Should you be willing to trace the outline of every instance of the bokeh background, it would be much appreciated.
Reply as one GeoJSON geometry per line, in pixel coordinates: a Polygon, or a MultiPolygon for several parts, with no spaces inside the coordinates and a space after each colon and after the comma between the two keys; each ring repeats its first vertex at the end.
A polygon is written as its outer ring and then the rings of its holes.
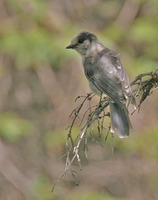
{"type": "Polygon", "coordinates": [[[65,177],[56,187],[53,193],[50,192],[55,180],[63,174],[65,165],[65,158],[58,159],[65,153],[65,144],[67,131],[64,129],[72,122],[68,115],[81,101],[74,101],[78,95],[86,95],[89,91],[88,82],[84,76],[80,58],[75,51],[64,50],[75,34],[83,30],[94,32],[105,45],[119,53],[123,64],[127,71],[131,81],[139,74],[155,70],[158,66],[158,0],[153,0],[26,0],[0,0],[0,200],[7,200],[71,200],[75,199],[92,200],[100,199],[111,200],[136,200],[157,199],[158,177],[158,96],[156,91],[142,104],[140,112],[132,115],[133,131],[129,138],[121,141],[116,135],[113,140],[110,135],[105,142],[106,130],[100,139],[96,131],[92,136],[88,135],[88,159],[85,158],[82,148],[81,153],[82,172],[75,162],[73,168],[77,171],[76,176],[80,186],[75,185],[73,177],[68,173],[65,177]],[[114,150],[112,155],[112,146],[114,150]]]}

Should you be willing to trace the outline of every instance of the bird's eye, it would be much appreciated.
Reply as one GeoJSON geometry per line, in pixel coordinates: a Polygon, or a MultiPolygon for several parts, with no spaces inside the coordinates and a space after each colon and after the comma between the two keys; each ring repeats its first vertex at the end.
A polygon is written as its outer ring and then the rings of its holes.
{"type": "Polygon", "coordinates": [[[78,43],[83,43],[84,40],[81,38],[78,40],[78,43]]]}

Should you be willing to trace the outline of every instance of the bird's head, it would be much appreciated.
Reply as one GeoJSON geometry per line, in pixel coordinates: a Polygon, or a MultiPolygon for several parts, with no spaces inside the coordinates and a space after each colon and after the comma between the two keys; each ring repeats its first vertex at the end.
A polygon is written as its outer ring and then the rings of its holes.
{"type": "Polygon", "coordinates": [[[77,36],[76,34],[72,40],[70,45],[65,48],[68,49],[75,49],[79,54],[84,55],[85,55],[92,45],[94,41],[95,42],[97,40],[97,36],[96,38],[95,34],[87,32],[80,32],[82,33],[78,33],[77,36]]]}

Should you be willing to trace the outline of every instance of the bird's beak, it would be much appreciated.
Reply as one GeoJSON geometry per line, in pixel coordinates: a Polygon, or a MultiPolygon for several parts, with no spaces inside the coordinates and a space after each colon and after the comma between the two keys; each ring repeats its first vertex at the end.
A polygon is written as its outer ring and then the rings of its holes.
{"type": "Polygon", "coordinates": [[[70,44],[70,45],[65,48],[67,49],[74,49],[76,46],[76,44],[70,44]]]}

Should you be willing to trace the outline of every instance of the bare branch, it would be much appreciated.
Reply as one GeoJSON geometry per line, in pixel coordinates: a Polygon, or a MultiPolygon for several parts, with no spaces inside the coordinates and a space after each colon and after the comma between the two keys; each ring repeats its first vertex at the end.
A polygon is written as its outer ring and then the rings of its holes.
{"type": "Polygon", "coordinates": [[[140,108],[141,105],[147,97],[157,89],[158,85],[158,70],[157,68],[154,72],[150,72],[138,75],[132,82],[131,84],[131,88],[132,86],[136,86],[136,87],[133,91],[134,95],[138,98],[139,98],[139,102],[137,108],[141,109],[140,108]]]}
{"type": "MultiPolygon", "coordinates": [[[[93,126],[96,121],[97,123],[97,130],[100,138],[101,137],[102,137],[104,130],[106,134],[105,137],[105,141],[109,135],[111,125],[109,124],[108,128],[104,127],[104,122],[106,117],[110,117],[110,113],[106,112],[105,108],[109,105],[109,100],[107,97],[103,97],[101,96],[99,103],[96,105],[91,105],[91,101],[95,95],[92,93],[88,93],[87,96],[79,96],[74,100],[76,101],[80,98],[84,98],[81,103],[78,107],[74,109],[70,115],[71,118],[72,116],[72,121],[71,123],[67,128],[68,131],[66,143],[66,155],[65,153],[66,159],[65,170],[63,174],[61,176],[55,183],[52,189],[52,191],[53,191],[57,183],[59,183],[61,179],[65,176],[69,169],[75,181],[75,184],[78,185],[78,183],[74,170],[72,169],[72,165],[75,159],[76,159],[81,170],[81,161],[79,153],[80,146],[82,141],[84,142],[84,146],[83,149],[85,153],[85,155],[86,159],[88,157],[87,146],[87,134],[89,129],[90,135],[93,126]],[[72,135],[72,131],[77,119],[77,118],[81,121],[80,124],[80,130],[75,139],[73,139],[72,135]],[[89,102],[89,106],[86,110],[81,118],[79,116],[84,105],[87,101],[89,102]],[[84,120],[84,125],[82,125],[84,120]],[[72,155],[72,157],[69,156],[72,155]]],[[[158,88],[158,69],[155,71],[142,74],[139,75],[132,81],[131,86],[132,87],[134,96],[139,99],[138,105],[137,108],[140,109],[140,106],[146,98],[158,88]]],[[[112,155],[114,150],[113,147],[113,141],[114,137],[112,133],[112,155]]]]}

